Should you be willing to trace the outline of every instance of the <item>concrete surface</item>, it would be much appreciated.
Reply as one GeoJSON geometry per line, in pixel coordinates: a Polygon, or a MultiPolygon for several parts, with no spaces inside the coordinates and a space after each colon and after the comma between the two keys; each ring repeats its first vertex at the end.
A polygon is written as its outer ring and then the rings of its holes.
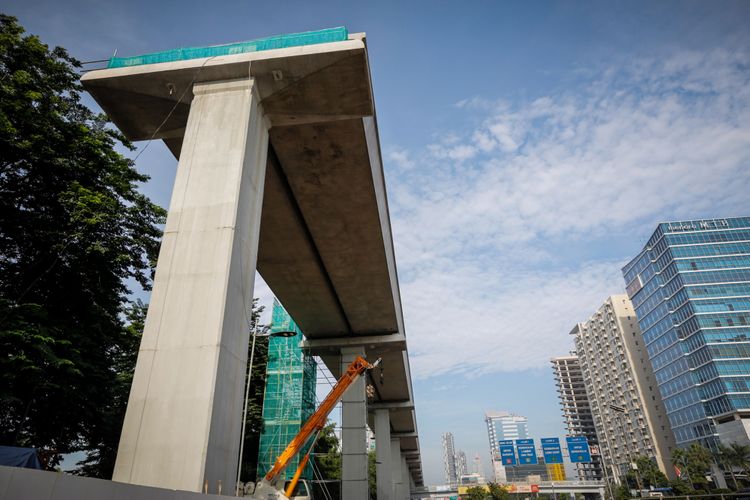
{"type": "MultiPolygon", "coordinates": [[[[369,380],[376,389],[375,402],[411,402],[411,406],[389,408],[392,430],[403,433],[399,440],[401,450],[420,453],[402,312],[365,38],[361,33],[346,41],[203,59],[92,71],[84,75],[81,82],[130,140],[162,139],[183,165],[183,155],[191,155],[190,121],[198,96],[192,85],[225,80],[251,79],[270,129],[260,219],[260,234],[257,240],[257,269],[306,335],[312,351],[320,355],[333,374],[338,374],[342,348],[363,346],[372,360],[382,356],[383,377],[371,374],[369,380]]],[[[410,468],[416,485],[423,484],[421,466],[410,468]]],[[[197,294],[187,309],[209,307],[197,294]]],[[[184,461],[180,446],[170,452],[170,461],[184,461]]],[[[252,279],[245,279],[247,298],[252,298],[252,279]]],[[[176,382],[164,381],[166,388],[176,382]]]]}
{"type": "MultiPolygon", "coordinates": [[[[161,500],[219,500],[227,497],[214,494],[207,494],[158,488],[76,476],[55,472],[0,466],[0,500],[161,500]]],[[[209,490],[215,493],[216,489],[209,490]]]]}
{"type": "Polygon", "coordinates": [[[117,481],[200,492],[206,480],[212,486],[220,481],[229,493],[235,487],[249,327],[266,160],[268,125],[264,118],[252,78],[197,84],[157,266],[152,294],[126,414],[113,478],[117,481]]]}

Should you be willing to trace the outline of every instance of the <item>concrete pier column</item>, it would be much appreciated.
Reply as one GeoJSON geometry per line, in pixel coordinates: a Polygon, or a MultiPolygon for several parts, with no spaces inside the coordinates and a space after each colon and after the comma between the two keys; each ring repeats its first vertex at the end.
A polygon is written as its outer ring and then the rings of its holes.
{"type": "Polygon", "coordinates": [[[390,417],[390,413],[388,409],[377,409],[374,413],[374,430],[376,441],[376,474],[377,496],[378,500],[391,500],[393,495],[392,479],[391,448],[390,417]]]}
{"type": "Polygon", "coordinates": [[[399,498],[406,499],[410,499],[410,474],[406,458],[402,453],[400,457],[400,461],[402,472],[401,493],[399,498]]]}
{"type": "MultiPolygon", "coordinates": [[[[368,475],[366,441],[366,420],[367,416],[365,382],[365,377],[361,376],[350,386],[343,396],[342,401],[342,476],[341,483],[343,500],[358,500],[368,498],[368,475]]],[[[343,347],[341,351],[341,360],[342,372],[358,356],[365,357],[365,351],[363,347],[343,347]]]]}
{"type": "Polygon", "coordinates": [[[392,492],[393,490],[392,498],[395,500],[402,500],[401,494],[402,490],[401,484],[403,479],[403,471],[401,465],[401,458],[400,441],[397,437],[391,440],[391,458],[390,462],[391,466],[392,492]]]}
{"type": "Polygon", "coordinates": [[[226,494],[234,491],[237,469],[249,329],[268,144],[268,124],[262,113],[252,78],[195,84],[160,254],[113,477],[115,481],[199,492],[206,482],[210,494],[221,488],[226,494]]]}

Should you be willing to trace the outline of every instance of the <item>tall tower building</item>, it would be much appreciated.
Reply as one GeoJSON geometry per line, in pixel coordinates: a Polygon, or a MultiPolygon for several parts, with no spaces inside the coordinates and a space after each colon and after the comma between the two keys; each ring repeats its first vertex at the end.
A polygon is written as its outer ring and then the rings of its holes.
{"type": "Polygon", "coordinates": [[[456,462],[456,458],[454,440],[452,433],[448,432],[442,434],[443,459],[444,463],[445,480],[451,487],[455,487],[458,483],[458,478],[456,462]]]}
{"type": "Polygon", "coordinates": [[[456,455],[457,474],[459,478],[464,475],[468,474],[467,461],[465,451],[459,450],[456,455]]]}
{"type": "Polygon", "coordinates": [[[485,413],[490,451],[490,456],[493,466],[493,470],[495,477],[495,482],[504,483],[508,482],[508,472],[502,464],[499,453],[498,441],[505,440],[528,439],[527,417],[512,414],[506,411],[489,411],[485,413]]]}
{"type": "Polygon", "coordinates": [[[626,295],[613,295],[585,322],[579,324],[570,332],[575,338],[576,350],[603,460],[605,478],[611,476],[617,480],[626,473],[636,456],[652,456],[661,471],[671,478],[675,475],[670,461],[671,449],[675,446],[674,441],[632,305],[626,295]]]}
{"type": "Polygon", "coordinates": [[[623,268],[627,292],[633,302],[648,353],[677,444],[682,447],[696,442],[713,448],[721,440],[748,443],[748,428],[750,424],[750,217],[692,220],[659,224],[641,252],[623,268]]]}
{"type": "MultiPolygon", "coordinates": [[[[584,383],[583,374],[577,354],[552,358],[551,362],[562,411],[568,434],[572,436],[585,436],[592,450],[596,451],[598,447],[598,442],[594,420],[584,383]]],[[[601,455],[593,454],[591,463],[575,463],[579,480],[601,480],[603,476],[601,465],[601,455]]]]}

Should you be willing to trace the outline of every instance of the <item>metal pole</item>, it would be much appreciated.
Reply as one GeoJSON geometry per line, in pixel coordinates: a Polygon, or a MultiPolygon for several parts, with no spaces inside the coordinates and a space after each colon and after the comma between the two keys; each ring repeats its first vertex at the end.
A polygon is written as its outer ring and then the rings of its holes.
{"type": "Polygon", "coordinates": [[[257,328],[257,320],[252,333],[252,343],[247,377],[245,394],[243,415],[240,445],[239,457],[237,471],[236,489],[235,496],[239,496],[241,470],[242,464],[242,460],[244,449],[244,443],[249,397],[249,391],[251,383],[251,379],[254,353],[256,340],[257,328]]]}

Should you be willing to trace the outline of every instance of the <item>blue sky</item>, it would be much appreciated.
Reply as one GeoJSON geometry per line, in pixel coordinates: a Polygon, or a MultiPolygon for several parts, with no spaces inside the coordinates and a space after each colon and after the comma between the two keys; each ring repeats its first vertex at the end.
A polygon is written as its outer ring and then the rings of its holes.
{"type": "MultiPolygon", "coordinates": [[[[108,58],[116,48],[122,56],[186,46],[208,45],[342,25],[367,34],[413,374],[424,467],[428,484],[442,482],[440,432],[450,431],[470,459],[478,453],[489,472],[489,453],[483,419],[483,410],[504,409],[529,416],[529,429],[535,438],[564,434],[548,360],[571,349],[569,330],[592,313],[608,295],[624,290],[619,268],[635,255],[660,220],[750,215],[750,2],[353,2],[141,2],[5,0],[4,9],[49,44],[60,44],[81,60],[108,58]]],[[[164,206],[168,204],[177,161],[156,142],[139,158],[137,167],[153,177],[143,190],[164,206]]]]}

